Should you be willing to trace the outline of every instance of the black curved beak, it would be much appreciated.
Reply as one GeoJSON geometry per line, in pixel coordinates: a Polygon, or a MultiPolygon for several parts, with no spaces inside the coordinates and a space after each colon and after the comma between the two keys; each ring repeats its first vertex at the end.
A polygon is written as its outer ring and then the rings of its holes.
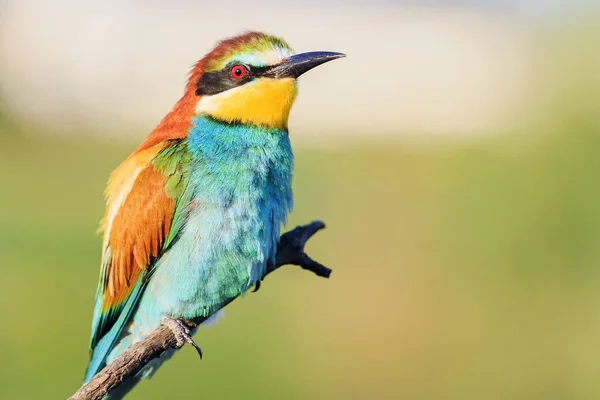
{"type": "Polygon", "coordinates": [[[345,57],[344,53],[318,51],[316,52],[309,52],[292,55],[282,63],[271,68],[269,70],[264,76],[278,79],[287,77],[296,78],[308,71],[322,64],[336,59],[345,57]]]}

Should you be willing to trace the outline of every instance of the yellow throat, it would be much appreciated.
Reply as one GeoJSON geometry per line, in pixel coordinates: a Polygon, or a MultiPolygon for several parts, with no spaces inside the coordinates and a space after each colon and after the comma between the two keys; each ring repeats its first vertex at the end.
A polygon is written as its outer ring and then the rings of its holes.
{"type": "Polygon", "coordinates": [[[222,92],[215,95],[202,97],[198,102],[196,108],[197,114],[205,114],[219,120],[229,123],[238,123],[287,130],[288,119],[291,108],[297,94],[296,80],[292,78],[277,79],[261,78],[245,85],[222,92]]]}

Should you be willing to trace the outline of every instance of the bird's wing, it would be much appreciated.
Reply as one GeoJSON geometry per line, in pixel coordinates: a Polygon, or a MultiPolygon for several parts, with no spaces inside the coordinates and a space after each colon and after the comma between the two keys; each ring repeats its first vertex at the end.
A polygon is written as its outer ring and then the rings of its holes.
{"type": "Polygon", "coordinates": [[[190,155],[185,141],[174,140],[163,142],[132,155],[112,173],[106,192],[107,202],[106,214],[102,226],[104,233],[102,264],[92,324],[91,348],[93,352],[86,376],[86,382],[101,368],[132,313],[143,291],[156,260],[173,243],[185,220],[189,202],[187,180],[190,155]]]}

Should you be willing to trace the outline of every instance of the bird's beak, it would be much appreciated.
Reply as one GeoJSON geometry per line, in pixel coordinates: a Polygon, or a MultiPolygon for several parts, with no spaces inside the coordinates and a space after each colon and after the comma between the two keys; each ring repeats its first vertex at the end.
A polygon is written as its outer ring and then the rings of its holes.
{"type": "Polygon", "coordinates": [[[276,79],[283,78],[297,78],[304,73],[324,63],[346,56],[342,53],[317,51],[319,52],[309,52],[292,55],[281,63],[271,68],[265,75],[276,79]]]}

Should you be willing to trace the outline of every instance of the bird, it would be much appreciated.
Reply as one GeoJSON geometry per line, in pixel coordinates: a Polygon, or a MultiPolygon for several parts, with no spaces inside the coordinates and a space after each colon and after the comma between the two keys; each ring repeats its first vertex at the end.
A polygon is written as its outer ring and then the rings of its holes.
{"type": "MultiPolygon", "coordinates": [[[[93,313],[89,363],[84,378],[85,383],[118,356],[163,324],[171,329],[178,341],[192,344],[202,356],[202,352],[182,320],[214,317],[228,302],[260,284],[269,263],[274,262],[281,230],[293,205],[292,182],[294,159],[288,131],[288,118],[297,93],[297,77],[317,66],[346,55],[329,51],[297,53],[282,39],[266,33],[251,31],[221,41],[193,66],[182,97],[134,151],[110,175],[105,193],[106,209],[100,228],[103,233],[100,274],[93,313]]],[[[176,350],[170,349],[109,395],[111,399],[121,398],[143,378],[150,377],[176,350]]]]}

